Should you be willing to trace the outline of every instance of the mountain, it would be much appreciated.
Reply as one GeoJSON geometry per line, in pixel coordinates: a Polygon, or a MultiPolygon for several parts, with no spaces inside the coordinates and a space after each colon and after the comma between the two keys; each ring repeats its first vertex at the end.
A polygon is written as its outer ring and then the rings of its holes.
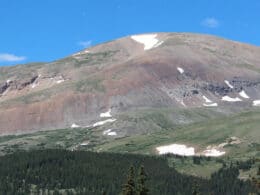
{"type": "Polygon", "coordinates": [[[232,41],[213,36],[187,33],[156,33],[152,34],[135,35],[126,37],[89,48],[67,57],[50,63],[37,63],[0,68],[0,134],[5,136],[0,138],[0,150],[5,154],[18,148],[22,149],[39,148],[51,148],[80,149],[96,151],[125,152],[148,154],[163,154],[168,152],[181,155],[227,156],[235,158],[247,158],[259,156],[260,96],[260,48],[255,46],[232,41]]]}
{"type": "MultiPolygon", "coordinates": [[[[112,116],[120,116],[123,112],[138,111],[155,108],[167,108],[186,110],[198,108],[214,107],[209,110],[218,114],[226,114],[252,108],[260,104],[260,48],[211,36],[181,33],[159,33],[161,34],[137,35],[123,38],[87,49],[66,58],[49,63],[30,64],[11,67],[1,67],[0,72],[0,92],[1,96],[0,103],[0,130],[1,134],[24,133],[24,132],[51,129],[68,128],[75,124],[79,126],[88,126],[100,120],[99,114],[111,110],[112,116]]],[[[174,120],[175,123],[192,123],[192,118],[179,116],[181,120],[174,120]]],[[[121,134],[135,134],[137,130],[125,130],[121,134]]]]}

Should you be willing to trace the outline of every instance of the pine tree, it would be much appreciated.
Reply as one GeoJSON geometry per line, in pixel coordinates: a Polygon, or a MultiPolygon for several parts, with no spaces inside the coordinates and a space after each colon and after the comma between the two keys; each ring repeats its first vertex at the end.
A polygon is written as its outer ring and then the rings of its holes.
{"type": "Polygon", "coordinates": [[[197,182],[196,181],[193,185],[192,190],[192,195],[200,195],[199,188],[199,186],[197,182]]]}
{"type": "Polygon", "coordinates": [[[58,190],[59,189],[55,189],[53,193],[53,195],[59,195],[60,194],[58,190]]]}
{"type": "Polygon", "coordinates": [[[126,184],[123,185],[122,194],[123,195],[135,195],[135,188],[134,173],[134,168],[132,165],[129,170],[128,177],[127,175],[127,180],[126,184]]]}
{"type": "Polygon", "coordinates": [[[147,180],[147,174],[145,173],[144,166],[141,166],[139,171],[138,180],[138,191],[137,189],[138,193],[136,194],[141,195],[148,195],[149,191],[147,187],[146,188],[145,184],[147,180]]]}

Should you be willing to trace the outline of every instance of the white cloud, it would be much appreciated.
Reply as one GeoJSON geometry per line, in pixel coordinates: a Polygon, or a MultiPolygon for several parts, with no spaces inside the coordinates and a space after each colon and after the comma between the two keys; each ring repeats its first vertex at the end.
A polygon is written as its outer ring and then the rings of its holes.
{"type": "Polygon", "coordinates": [[[92,41],[90,40],[86,41],[80,41],[78,44],[83,47],[86,48],[90,47],[92,45],[92,41]]]}
{"type": "Polygon", "coordinates": [[[210,28],[215,28],[219,27],[219,22],[216,18],[212,17],[207,17],[209,18],[205,18],[201,23],[202,25],[207,27],[210,28]]]}
{"type": "Polygon", "coordinates": [[[17,56],[13,54],[4,53],[0,53],[0,62],[15,62],[22,61],[26,59],[26,57],[22,56],[17,56]]]}

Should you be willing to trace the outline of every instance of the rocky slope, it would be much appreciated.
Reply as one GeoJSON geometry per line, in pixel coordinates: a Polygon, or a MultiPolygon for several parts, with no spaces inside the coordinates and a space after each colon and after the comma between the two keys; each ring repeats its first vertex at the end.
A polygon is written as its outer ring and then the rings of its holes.
{"type": "MultiPolygon", "coordinates": [[[[260,48],[212,36],[183,33],[160,33],[125,37],[117,40],[99,45],[50,63],[40,63],[0,68],[0,134],[22,133],[35,131],[92,126],[99,126],[121,120],[126,113],[132,113],[148,109],[173,109],[168,118],[175,124],[196,122],[203,119],[196,119],[193,114],[180,115],[197,109],[204,110],[214,115],[227,115],[231,113],[238,113],[245,110],[259,109],[260,103],[260,48]]],[[[122,135],[144,133],[140,127],[118,122],[118,129],[122,131],[122,135]]]]}

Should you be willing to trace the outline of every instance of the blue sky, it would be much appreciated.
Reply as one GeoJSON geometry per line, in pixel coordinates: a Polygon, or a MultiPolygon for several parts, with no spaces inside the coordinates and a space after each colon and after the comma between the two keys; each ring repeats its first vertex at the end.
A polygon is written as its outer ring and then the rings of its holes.
{"type": "Polygon", "coordinates": [[[41,1],[31,0],[0,0],[0,65],[7,65],[32,62],[51,61],[61,58],[76,52],[86,47],[125,36],[133,34],[152,32],[190,32],[211,34],[234,40],[248,43],[260,46],[260,0],[147,0],[45,0],[41,1]]]}

